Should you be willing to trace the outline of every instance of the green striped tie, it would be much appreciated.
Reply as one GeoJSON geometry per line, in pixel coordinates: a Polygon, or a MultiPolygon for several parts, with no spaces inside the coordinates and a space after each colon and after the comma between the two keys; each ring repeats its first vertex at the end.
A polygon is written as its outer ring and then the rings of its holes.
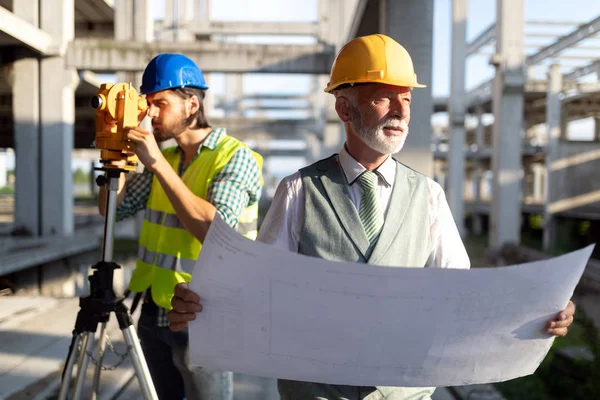
{"type": "Polygon", "coordinates": [[[368,239],[371,245],[375,242],[380,232],[384,222],[383,214],[379,206],[376,192],[378,180],[378,175],[371,171],[367,171],[360,175],[358,179],[363,189],[363,193],[360,204],[359,216],[368,239]]]}

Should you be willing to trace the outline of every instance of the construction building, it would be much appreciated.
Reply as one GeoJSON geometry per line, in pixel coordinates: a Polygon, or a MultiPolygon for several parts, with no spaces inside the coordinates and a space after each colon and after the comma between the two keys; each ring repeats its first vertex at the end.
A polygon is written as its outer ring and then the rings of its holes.
{"type": "MultiPolygon", "coordinates": [[[[467,42],[467,0],[452,0],[451,27],[450,95],[446,98],[434,98],[431,87],[433,74],[434,0],[316,0],[316,19],[307,22],[211,20],[211,0],[149,0],[0,0],[0,187],[12,188],[0,197],[0,292],[11,295],[16,292],[46,296],[74,296],[83,290],[88,267],[98,257],[102,218],[75,200],[72,168],[74,158],[84,158],[92,165],[99,153],[94,149],[94,112],[89,101],[108,76],[139,88],[146,63],[161,52],[183,53],[197,62],[209,82],[222,79],[223,93],[208,92],[204,107],[212,126],[227,128],[228,134],[245,141],[265,157],[266,207],[274,188],[276,168],[269,168],[269,158],[296,157],[308,163],[340,150],[345,134],[333,107],[333,97],[323,92],[337,50],[351,38],[373,33],[385,33],[400,42],[410,53],[420,80],[429,86],[412,96],[411,134],[397,159],[442,184],[462,236],[488,234],[490,247],[520,242],[523,229],[543,231],[543,247],[551,250],[567,231],[568,220],[584,224],[589,242],[600,237],[600,138],[600,15],[597,11],[588,21],[526,21],[524,0],[496,0],[496,22],[467,42]],[[308,87],[296,93],[246,93],[243,85],[248,74],[264,74],[264,80],[282,73],[307,77],[308,87]],[[485,54],[495,70],[494,78],[469,91],[465,84],[465,67],[469,56],[485,54]],[[545,34],[551,42],[536,46],[527,45],[527,26],[562,27],[560,33],[545,34]],[[571,135],[582,122],[593,132],[584,139],[571,135]],[[276,37],[278,44],[243,41],[248,37],[276,37]],[[14,157],[14,177],[7,177],[7,158],[14,157]],[[445,122],[431,124],[439,114],[445,122]],[[162,18],[154,18],[158,6],[162,18]]],[[[33,374],[13,372],[25,367],[18,360],[0,372],[0,397],[14,395],[57,369],[58,358],[33,374]]],[[[25,302],[14,306],[15,313],[33,303],[25,302]]]]}

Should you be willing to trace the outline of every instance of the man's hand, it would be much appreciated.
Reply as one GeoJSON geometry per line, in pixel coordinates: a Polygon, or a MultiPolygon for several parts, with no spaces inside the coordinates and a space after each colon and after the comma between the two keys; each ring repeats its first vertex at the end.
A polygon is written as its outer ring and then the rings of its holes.
{"type": "Polygon", "coordinates": [[[152,172],[156,171],[160,163],[166,161],[159,147],[153,134],[146,130],[139,127],[131,127],[125,129],[125,139],[129,141],[132,149],[146,168],[152,172]]]}
{"type": "Polygon", "coordinates": [[[572,323],[574,319],[575,307],[574,303],[570,300],[568,306],[562,311],[553,319],[549,321],[546,325],[546,332],[555,336],[565,336],[567,333],[569,327],[572,323]]]}
{"type": "Polygon", "coordinates": [[[197,313],[202,311],[202,307],[200,303],[200,297],[195,293],[189,289],[189,285],[186,283],[181,283],[175,286],[174,295],[171,301],[172,309],[167,314],[167,319],[169,322],[169,328],[173,331],[180,331],[186,328],[189,321],[195,320],[197,313]]]}

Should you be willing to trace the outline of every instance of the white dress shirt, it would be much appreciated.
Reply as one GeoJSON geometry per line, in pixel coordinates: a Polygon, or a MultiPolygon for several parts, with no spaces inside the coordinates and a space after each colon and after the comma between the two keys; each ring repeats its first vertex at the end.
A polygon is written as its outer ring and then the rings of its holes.
{"type": "MultiPolygon", "coordinates": [[[[260,229],[257,240],[294,252],[298,252],[298,245],[304,222],[305,209],[304,192],[300,172],[296,172],[282,180],[277,189],[269,209],[260,229]]],[[[429,192],[429,218],[431,235],[434,245],[434,254],[429,260],[427,267],[454,268],[470,269],[470,261],[456,226],[441,186],[427,177],[429,192]]],[[[366,169],[349,154],[344,147],[339,154],[339,161],[349,186],[351,200],[358,210],[363,191],[357,179],[366,169]]],[[[379,204],[384,211],[384,218],[387,213],[396,173],[396,163],[390,156],[376,171],[379,177],[378,181],[377,196],[379,204]]]]}

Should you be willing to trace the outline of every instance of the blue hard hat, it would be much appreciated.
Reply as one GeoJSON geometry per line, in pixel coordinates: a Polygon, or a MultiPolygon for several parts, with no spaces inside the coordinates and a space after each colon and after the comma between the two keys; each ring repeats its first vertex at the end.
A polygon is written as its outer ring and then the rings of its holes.
{"type": "Polygon", "coordinates": [[[144,71],[142,78],[141,93],[146,95],[163,90],[187,87],[193,87],[205,90],[208,89],[202,72],[192,60],[184,55],[178,54],[162,53],[151,60],[144,71]]]}

